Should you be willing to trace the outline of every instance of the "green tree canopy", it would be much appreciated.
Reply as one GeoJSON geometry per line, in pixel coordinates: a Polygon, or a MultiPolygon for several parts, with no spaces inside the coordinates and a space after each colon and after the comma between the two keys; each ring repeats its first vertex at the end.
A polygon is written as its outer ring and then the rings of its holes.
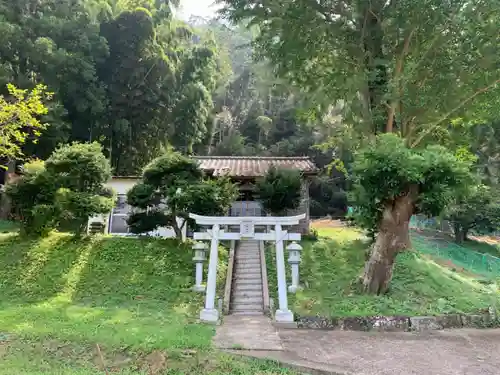
{"type": "Polygon", "coordinates": [[[19,159],[23,156],[22,147],[26,142],[29,137],[35,142],[42,132],[48,125],[40,121],[40,117],[49,111],[43,102],[51,98],[51,94],[46,91],[46,87],[42,85],[38,85],[32,91],[18,89],[13,84],[7,84],[9,98],[0,95],[0,163],[12,159],[19,159]]]}
{"type": "Polygon", "coordinates": [[[212,96],[223,81],[222,75],[229,75],[220,62],[217,43],[206,32],[201,37],[186,23],[173,18],[170,1],[121,1],[107,0],[63,1],[43,0],[38,2],[3,0],[0,4],[0,92],[8,101],[10,94],[1,88],[9,82],[21,89],[31,90],[39,84],[45,84],[54,95],[47,113],[37,119],[48,127],[41,135],[37,147],[22,147],[26,154],[46,159],[60,143],[98,141],[104,145],[104,151],[110,159],[115,174],[128,175],[139,173],[145,165],[159,155],[163,144],[170,143],[184,150],[186,145],[200,145],[210,131],[206,126],[207,118],[213,109],[212,96]],[[175,137],[179,131],[184,131],[186,139],[181,142],[175,137]]]}
{"type": "Polygon", "coordinates": [[[339,101],[345,103],[343,117],[359,125],[366,132],[373,133],[397,131],[405,137],[410,145],[416,145],[430,137],[439,135],[443,124],[454,118],[475,118],[488,114],[497,104],[500,75],[497,68],[499,61],[500,37],[496,31],[495,22],[500,17],[500,3],[496,1],[471,2],[467,1],[444,2],[439,0],[423,1],[391,1],[315,0],[283,1],[263,0],[218,0],[224,5],[223,14],[235,22],[245,21],[258,27],[259,31],[255,44],[260,54],[270,59],[277,67],[278,73],[309,91],[311,102],[328,106],[339,101]]]}
{"type": "Polygon", "coordinates": [[[451,222],[454,229],[455,239],[456,243],[461,243],[467,239],[468,233],[472,230],[476,230],[480,232],[490,233],[500,228],[500,202],[498,192],[488,186],[480,184],[473,184],[456,196],[455,201],[447,208],[445,217],[451,222]]]}
{"type": "Polygon", "coordinates": [[[260,30],[254,44],[258,54],[271,62],[279,76],[307,91],[311,109],[308,118],[327,125],[319,130],[329,138],[326,145],[335,152],[332,157],[350,160],[356,149],[361,149],[352,168],[348,168],[356,182],[355,198],[361,225],[377,233],[377,238],[365,270],[365,290],[377,293],[385,291],[391,278],[395,254],[408,246],[408,221],[412,214],[419,212],[438,212],[452,201],[450,195],[463,179],[463,163],[442,149],[425,147],[437,143],[451,143],[456,134],[455,129],[469,123],[492,118],[498,105],[500,72],[496,67],[500,62],[500,37],[494,25],[500,17],[500,1],[476,2],[463,1],[445,2],[436,0],[402,1],[304,0],[293,1],[253,0],[218,0],[224,6],[222,13],[234,22],[244,22],[260,30]],[[373,138],[382,133],[396,133],[402,139],[390,138],[373,138]],[[433,170],[432,162],[441,164],[433,170]]]}
{"type": "Polygon", "coordinates": [[[114,202],[113,193],[105,188],[104,184],[111,176],[111,170],[109,162],[105,157],[99,144],[94,142],[90,144],[75,143],[58,147],[45,163],[33,162],[25,165],[23,175],[13,183],[8,185],[6,192],[12,201],[13,206],[21,221],[23,231],[28,234],[44,234],[55,228],[61,228],[72,231],[79,236],[85,231],[90,216],[107,213],[112,209],[114,202]]]}
{"type": "Polygon", "coordinates": [[[392,267],[398,252],[405,250],[410,246],[408,226],[412,215],[418,213],[434,216],[438,215],[450,204],[463,186],[472,181],[470,160],[460,159],[441,146],[431,145],[423,149],[411,149],[405,143],[403,139],[393,134],[382,134],[367,146],[356,153],[353,168],[353,197],[356,204],[355,213],[358,224],[372,233],[378,233],[373,247],[371,259],[367,262],[363,281],[365,289],[370,292],[380,294],[387,291],[392,275],[392,267]]]}
{"type": "Polygon", "coordinates": [[[169,149],[165,154],[152,161],[144,170],[141,183],[135,185],[127,194],[128,203],[140,210],[129,216],[128,223],[134,233],[143,233],[152,231],[163,226],[169,226],[173,228],[178,238],[182,239],[182,230],[189,217],[189,213],[195,213],[205,215],[220,215],[226,213],[232,202],[236,199],[237,193],[236,187],[226,179],[213,180],[204,180],[202,172],[195,161],[169,149]],[[182,224],[177,223],[177,218],[185,219],[182,224]]]}
{"type": "Polygon", "coordinates": [[[299,207],[301,200],[301,186],[302,180],[300,171],[288,169],[279,169],[272,166],[262,180],[257,182],[257,186],[256,193],[265,210],[274,215],[286,215],[288,210],[294,210],[299,207]]]}

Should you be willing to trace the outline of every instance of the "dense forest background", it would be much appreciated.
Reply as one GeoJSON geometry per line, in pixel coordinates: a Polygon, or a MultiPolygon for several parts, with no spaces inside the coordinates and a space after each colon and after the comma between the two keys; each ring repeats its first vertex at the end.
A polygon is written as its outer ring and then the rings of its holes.
{"type": "MultiPolygon", "coordinates": [[[[50,111],[40,120],[48,125],[35,142],[26,142],[22,149],[26,159],[34,157],[46,159],[60,143],[97,141],[101,143],[116,175],[138,175],[146,164],[170,146],[186,154],[211,155],[282,156],[310,155],[321,169],[332,161],[332,152],[315,147],[326,142],[328,126],[339,120],[330,112],[320,121],[311,122],[307,117],[306,96],[298,89],[276,77],[270,65],[264,60],[255,60],[252,47],[253,33],[243,25],[234,27],[215,19],[191,18],[188,23],[174,18],[173,3],[161,1],[114,0],[56,1],[5,0],[0,2],[0,94],[8,95],[6,84],[11,83],[22,89],[30,89],[39,83],[45,84],[54,97],[46,104],[50,111]]],[[[313,216],[345,212],[346,202],[343,173],[335,172],[325,173],[312,184],[312,191],[316,199],[312,205],[313,216]],[[329,207],[324,206],[333,196],[336,201],[329,207]]]]}
{"type": "MultiPolygon", "coordinates": [[[[305,93],[304,85],[275,73],[276,65],[256,53],[253,43],[258,32],[241,22],[234,24],[216,19],[191,18],[187,23],[174,17],[175,2],[155,0],[41,0],[1,0],[0,5],[0,94],[8,96],[7,83],[29,90],[41,82],[55,95],[47,104],[49,111],[41,120],[49,125],[35,142],[28,142],[22,147],[25,157],[46,159],[59,143],[97,141],[101,143],[116,175],[138,175],[147,163],[171,146],[185,154],[265,156],[310,156],[323,172],[311,185],[312,217],[342,214],[346,211],[348,183],[344,172],[349,172],[354,151],[361,146],[366,135],[358,129],[352,115],[355,111],[343,101],[327,102],[321,88],[305,93]]],[[[477,156],[476,168],[487,183],[497,185],[500,159],[500,122],[492,115],[489,120],[439,126],[438,141],[454,150],[464,147],[477,156]]]]}

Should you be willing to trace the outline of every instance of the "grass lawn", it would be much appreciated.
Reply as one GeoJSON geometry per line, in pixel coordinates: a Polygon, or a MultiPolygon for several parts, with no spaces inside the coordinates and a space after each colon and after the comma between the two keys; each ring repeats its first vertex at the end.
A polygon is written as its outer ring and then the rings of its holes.
{"type": "MultiPolygon", "coordinates": [[[[305,286],[304,290],[289,296],[290,307],[300,315],[347,316],[405,315],[428,315],[458,312],[474,312],[492,305],[500,306],[500,297],[496,285],[484,285],[472,276],[456,272],[435,262],[429,257],[412,252],[407,252],[398,256],[390,292],[384,296],[371,296],[360,293],[357,278],[362,272],[367,244],[361,233],[352,228],[328,228],[319,230],[320,238],[317,242],[303,241],[302,261],[300,267],[301,284],[305,286]]],[[[267,251],[266,255],[271,296],[277,301],[276,277],[274,251],[267,251]]],[[[289,264],[286,271],[289,275],[289,264]]]]}
{"type": "Polygon", "coordinates": [[[10,221],[4,220],[0,220],[0,234],[4,233],[8,233],[16,231],[18,228],[18,227],[17,223],[10,221]]]}
{"type": "MultiPolygon", "coordinates": [[[[195,280],[191,246],[170,240],[120,238],[104,236],[77,240],[66,234],[54,233],[43,239],[23,240],[13,233],[0,234],[0,374],[51,374],[69,374],[73,375],[104,374],[104,366],[113,373],[128,374],[251,374],[269,369],[269,374],[285,373],[272,363],[248,362],[222,356],[212,351],[211,344],[214,327],[197,323],[198,312],[203,305],[203,296],[189,290],[195,280]],[[103,358],[98,354],[97,343],[103,358]]],[[[221,250],[218,285],[223,289],[227,260],[227,251],[221,250]]]]}
{"type": "Polygon", "coordinates": [[[466,240],[461,246],[465,247],[470,250],[485,254],[491,255],[495,257],[500,257],[500,244],[496,243],[497,244],[492,244],[485,242],[473,240],[466,240]]]}
{"type": "Polygon", "coordinates": [[[500,243],[493,237],[483,236],[485,237],[476,237],[472,236],[461,244],[456,244],[453,237],[448,234],[431,230],[420,230],[416,231],[413,231],[413,234],[430,241],[445,247],[447,246],[456,247],[484,254],[491,255],[495,257],[500,257],[500,243]]]}

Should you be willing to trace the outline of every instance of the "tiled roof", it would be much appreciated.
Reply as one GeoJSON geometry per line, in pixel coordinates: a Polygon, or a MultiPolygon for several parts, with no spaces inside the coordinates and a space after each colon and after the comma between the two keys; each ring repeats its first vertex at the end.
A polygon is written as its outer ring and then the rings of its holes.
{"type": "Polygon", "coordinates": [[[205,171],[213,171],[213,176],[218,176],[225,175],[233,177],[257,177],[264,176],[272,165],[278,168],[288,168],[298,170],[304,173],[317,173],[317,168],[309,157],[258,157],[230,156],[194,156],[193,158],[198,161],[201,169],[205,171]]]}

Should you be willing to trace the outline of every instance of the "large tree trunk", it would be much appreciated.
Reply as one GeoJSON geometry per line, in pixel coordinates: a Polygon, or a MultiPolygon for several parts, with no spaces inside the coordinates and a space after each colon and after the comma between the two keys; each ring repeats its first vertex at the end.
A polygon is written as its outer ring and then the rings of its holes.
{"type": "MultiPolygon", "coordinates": [[[[10,215],[12,210],[12,204],[10,199],[4,192],[0,192],[0,219],[6,220],[10,219],[10,215]]],[[[4,181],[5,187],[9,183],[13,181],[15,173],[16,168],[16,164],[15,160],[9,160],[7,164],[7,169],[5,172],[5,176],[4,181]]]]}
{"type": "Polygon", "coordinates": [[[465,227],[457,223],[455,223],[454,226],[454,230],[455,242],[458,244],[462,244],[467,239],[467,235],[468,231],[465,227]]]}
{"type": "Polygon", "coordinates": [[[366,263],[363,278],[363,286],[365,291],[372,294],[382,294],[387,291],[392,278],[394,262],[398,253],[410,247],[409,228],[409,222],[414,210],[414,200],[416,195],[416,191],[412,191],[406,195],[398,197],[392,202],[386,205],[379,227],[375,242],[372,246],[371,254],[369,259],[366,263]]]}
{"type": "Polygon", "coordinates": [[[172,229],[173,228],[177,239],[182,241],[182,229],[178,226],[176,222],[172,225],[172,229]]]}

